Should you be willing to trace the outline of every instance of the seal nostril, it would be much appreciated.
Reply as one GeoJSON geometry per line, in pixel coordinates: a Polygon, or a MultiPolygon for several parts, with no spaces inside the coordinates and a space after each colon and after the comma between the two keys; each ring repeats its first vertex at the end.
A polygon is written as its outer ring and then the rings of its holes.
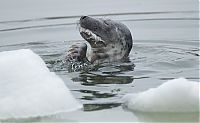
{"type": "Polygon", "coordinates": [[[81,19],[84,19],[88,16],[82,16],[81,19]]]}

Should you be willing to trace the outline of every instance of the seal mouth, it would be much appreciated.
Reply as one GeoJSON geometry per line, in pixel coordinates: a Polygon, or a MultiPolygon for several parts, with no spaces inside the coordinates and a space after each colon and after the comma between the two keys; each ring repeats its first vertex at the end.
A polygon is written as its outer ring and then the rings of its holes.
{"type": "Polygon", "coordinates": [[[94,33],[90,30],[80,26],[79,29],[79,31],[81,35],[84,39],[90,43],[91,47],[95,48],[100,47],[106,47],[106,42],[104,40],[103,41],[101,37],[94,33]]]}

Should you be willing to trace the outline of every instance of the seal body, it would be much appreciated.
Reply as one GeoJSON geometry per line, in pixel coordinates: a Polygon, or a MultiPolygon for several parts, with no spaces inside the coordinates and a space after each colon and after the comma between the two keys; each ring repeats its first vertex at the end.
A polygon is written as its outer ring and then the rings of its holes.
{"type": "Polygon", "coordinates": [[[82,16],[80,19],[80,25],[79,30],[82,37],[90,44],[91,48],[90,54],[91,54],[90,62],[93,63],[111,62],[121,60],[127,59],[132,48],[132,36],[130,30],[123,24],[119,22],[115,22],[115,21],[109,19],[95,18],[90,17],[86,16],[82,16]]]}
{"type": "Polygon", "coordinates": [[[127,60],[130,52],[132,48],[132,42],[133,44],[131,33],[129,29],[123,24],[119,22],[116,22],[110,19],[94,18],[86,16],[82,16],[80,19],[79,24],[79,30],[82,37],[90,44],[91,48],[91,50],[89,54],[90,58],[86,58],[87,46],[85,43],[72,45],[68,51],[66,58],[66,59],[68,66],[68,71],[73,72],[71,71],[75,71],[86,70],[84,69],[90,70],[91,66],[92,65],[101,64],[101,63],[117,61],[122,61],[127,60]]]}

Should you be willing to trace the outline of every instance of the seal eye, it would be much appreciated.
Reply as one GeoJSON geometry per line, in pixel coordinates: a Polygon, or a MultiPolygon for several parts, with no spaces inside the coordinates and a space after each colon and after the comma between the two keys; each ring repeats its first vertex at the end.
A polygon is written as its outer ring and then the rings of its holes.
{"type": "Polygon", "coordinates": [[[99,46],[103,46],[106,47],[106,46],[105,42],[101,41],[99,41],[95,43],[99,46]]]}
{"type": "Polygon", "coordinates": [[[95,30],[99,29],[95,26],[94,29],[95,30]]]}
{"type": "Polygon", "coordinates": [[[109,22],[108,24],[105,20],[104,23],[108,26],[109,26],[109,22]]]}

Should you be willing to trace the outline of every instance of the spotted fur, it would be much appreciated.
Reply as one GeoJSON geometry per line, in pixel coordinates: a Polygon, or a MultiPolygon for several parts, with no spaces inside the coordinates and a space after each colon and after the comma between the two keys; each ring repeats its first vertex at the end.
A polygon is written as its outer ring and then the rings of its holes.
{"type": "Polygon", "coordinates": [[[87,47],[86,43],[72,45],[68,51],[66,58],[69,67],[69,71],[78,71],[90,68],[91,65],[104,63],[105,62],[122,61],[125,59],[127,59],[132,48],[132,38],[130,30],[123,24],[109,19],[95,18],[90,17],[86,16],[84,16],[80,18],[79,26],[80,24],[79,30],[82,37],[90,44],[91,48],[90,54],[90,58],[86,57],[87,47]]]}

